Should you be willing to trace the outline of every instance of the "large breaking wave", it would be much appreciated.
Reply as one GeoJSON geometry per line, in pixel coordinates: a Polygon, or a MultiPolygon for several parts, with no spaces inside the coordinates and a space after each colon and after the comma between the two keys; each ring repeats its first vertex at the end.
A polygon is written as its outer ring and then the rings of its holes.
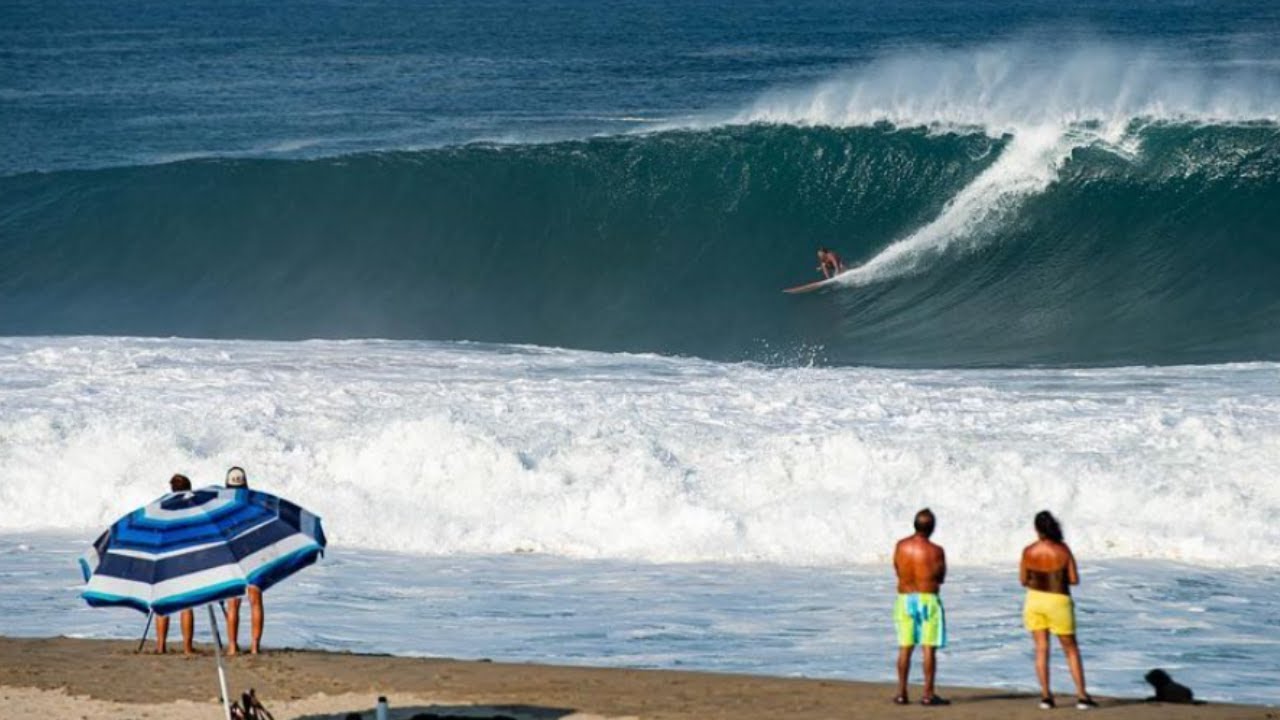
{"type": "Polygon", "coordinates": [[[264,338],[367,337],[474,340],[763,360],[813,358],[828,362],[911,366],[1213,362],[1280,358],[1280,232],[1280,80],[1255,65],[1181,66],[1168,56],[1098,47],[1047,57],[1006,45],[977,51],[923,52],[886,59],[809,89],[769,93],[752,106],[710,125],[553,144],[460,147],[303,160],[207,159],[152,166],[25,174],[0,179],[0,334],[90,333],[264,338]],[[826,243],[862,266],[831,291],[797,299],[777,291],[812,278],[813,249],[826,243]]]}

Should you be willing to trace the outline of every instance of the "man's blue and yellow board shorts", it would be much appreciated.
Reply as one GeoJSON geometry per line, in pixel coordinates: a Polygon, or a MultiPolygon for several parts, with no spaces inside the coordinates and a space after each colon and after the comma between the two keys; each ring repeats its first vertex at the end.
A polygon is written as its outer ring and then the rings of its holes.
{"type": "Polygon", "coordinates": [[[1048,629],[1053,635],[1075,635],[1075,627],[1074,603],[1070,595],[1052,593],[1028,589],[1025,602],[1023,616],[1025,629],[1034,632],[1048,629]]]}
{"type": "Polygon", "coordinates": [[[945,614],[940,597],[934,593],[905,593],[898,595],[894,609],[894,617],[899,647],[922,645],[936,647],[946,647],[946,631],[945,614]]]}

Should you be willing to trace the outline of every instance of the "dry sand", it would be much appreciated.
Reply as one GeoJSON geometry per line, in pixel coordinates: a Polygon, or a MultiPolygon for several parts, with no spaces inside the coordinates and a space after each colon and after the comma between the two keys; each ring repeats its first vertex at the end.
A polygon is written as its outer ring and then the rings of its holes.
{"type": "MultiPolygon", "coordinates": [[[[397,720],[428,713],[448,717],[507,717],[522,720],[582,720],[606,718],[679,718],[683,719],[800,720],[810,718],[1046,718],[1031,695],[989,690],[944,687],[939,691],[955,703],[947,708],[897,707],[890,702],[892,688],[882,684],[667,671],[582,668],[279,650],[256,657],[233,657],[227,664],[233,695],[252,686],[278,719],[341,720],[351,711],[369,713],[376,695],[388,695],[397,720]]],[[[0,638],[0,718],[145,718],[157,720],[221,717],[213,656],[134,655],[134,643],[119,641],[0,638]]],[[[1198,706],[1149,705],[1132,700],[1101,699],[1101,715],[1120,718],[1252,718],[1280,720],[1278,709],[1214,704],[1198,706]]],[[[1070,696],[1059,696],[1059,713],[1076,714],[1070,696]]]]}

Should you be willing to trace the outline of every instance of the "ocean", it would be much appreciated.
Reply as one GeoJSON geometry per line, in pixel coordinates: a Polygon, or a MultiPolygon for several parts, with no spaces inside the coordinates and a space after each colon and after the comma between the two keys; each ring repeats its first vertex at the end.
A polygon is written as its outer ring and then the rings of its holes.
{"type": "Polygon", "coordinates": [[[24,612],[0,618],[0,633],[129,637],[142,618],[80,607],[74,552],[117,516],[156,497],[174,471],[213,484],[231,464],[245,465],[255,487],[288,496],[324,517],[333,545],[328,559],[273,592],[267,640],[311,647],[885,680],[892,674],[890,550],[918,507],[933,507],[953,570],[946,590],[954,626],[940,681],[1034,689],[1029,640],[1019,626],[1016,563],[1038,509],[1058,513],[1081,563],[1081,640],[1091,684],[1101,691],[1141,696],[1143,672],[1160,666],[1207,698],[1279,704],[1280,622],[1275,571],[1280,551],[1280,51],[1280,7],[1254,2],[803,2],[655,1],[151,2],[88,0],[0,5],[0,467],[0,597],[24,612]],[[832,246],[854,269],[825,291],[794,297],[778,291],[815,278],[814,250],[832,246]]]}

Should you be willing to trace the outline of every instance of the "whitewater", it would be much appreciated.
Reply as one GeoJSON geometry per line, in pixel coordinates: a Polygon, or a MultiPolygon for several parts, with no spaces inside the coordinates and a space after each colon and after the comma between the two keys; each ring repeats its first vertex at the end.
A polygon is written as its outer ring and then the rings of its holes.
{"type": "Polygon", "coordinates": [[[1280,507],[1280,366],[1273,364],[1086,370],[916,371],[858,368],[781,368],[640,355],[602,354],[518,346],[362,341],[289,343],[107,338],[13,338],[0,341],[0,466],[0,531],[73,530],[89,533],[157,495],[174,471],[213,484],[230,465],[244,465],[258,482],[323,515],[337,545],[440,555],[533,552],[576,558],[771,563],[801,566],[884,561],[913,511],[929,505],[943,518],[941,535],[956,564],[1010,563],[1027,539],[1030,516],[1047,507],[1061,515],[1082,557],[1172,559],[1220,568],[1280,562],[1280,532],[1272,522],[1280,507]]]}

